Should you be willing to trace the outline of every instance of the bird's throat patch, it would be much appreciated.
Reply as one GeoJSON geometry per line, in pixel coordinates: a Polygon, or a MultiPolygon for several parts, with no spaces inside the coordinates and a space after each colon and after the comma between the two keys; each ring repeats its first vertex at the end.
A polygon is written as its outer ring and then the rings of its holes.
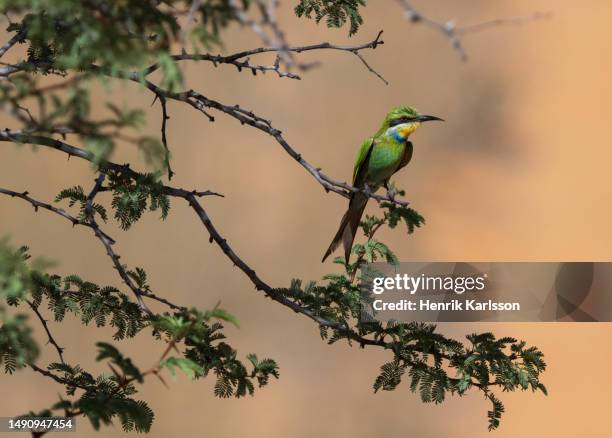
{"type": "Polygon", "coordinates": [[[389,128],[388,135],[398,142],[405,142],[409,135],[416,131],[420,125],[417,121],[412,123],[407,123],[399,125],[395,127],[389,128]]]}

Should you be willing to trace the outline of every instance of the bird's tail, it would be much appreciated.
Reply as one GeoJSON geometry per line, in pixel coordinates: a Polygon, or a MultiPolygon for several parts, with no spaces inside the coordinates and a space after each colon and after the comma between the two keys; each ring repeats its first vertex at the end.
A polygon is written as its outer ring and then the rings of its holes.
{"type": "Polygon", "coordinates": [[[329,255],[338,247],[342,241],[345,253],[345,262],[348,263],[352,247],[359,225],[362,216],[368,201],[368,196],[361,192],[357,192],[352,195],[348,208],[341,221],[338,231],[333,239],[322,260],[323,263],[329,255]]]}

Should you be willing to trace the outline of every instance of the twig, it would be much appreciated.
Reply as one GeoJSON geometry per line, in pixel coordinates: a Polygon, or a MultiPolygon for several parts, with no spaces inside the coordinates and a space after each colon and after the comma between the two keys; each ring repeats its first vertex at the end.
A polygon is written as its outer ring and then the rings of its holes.
{"type": "Polygon", "coordinates": [[[468,57],[459,35],[466,35],[464,34],[472,33],[507,24],[522,24],[528,22],[550,17],[550,14],[536,13],[530,16],[504,18],[492,20],[477,24],[460,27],[456,26],[454,20],[449,20],[445,22],[436,21],[423,14],[416,8],[412,4],[412,0],[397,0],[403,10],[406,17],[411,23],[421,23],[442,33],[449,41],[454,50],[456,50],[461,60],[466,61],[468,57]]]}
{"type": "Polygon", "coordinates": [[[174,173],[171,168],[170,161],[170,153],[167,140],[167,136],[166,132],[167,128],[167,122],[169,118],[167,110],[167,102],[165,96],[161,95],[156,95],[156,99],[158,99],[160,103],[162,111],[161,136],[162,141],[165,151],[165,166],[167,167],[168,175],[168,179],[171,180],[174,173]]]}
{"type": "Polygon", "coordinates": [[[52,379],[59,383],[63,385],[80,388],[84,390],[88,390],[91,388],[88,386],[79,384],[76,382],[62,378],[48,371],[43,369],[32,363],[28,363],[28,365],[32,370],[52,379]]]}
{"type": "Polygon", "coordinates": [[[550,12],[537,12],[531,15],[513,17],[501,18],[487,21],[470,25],[461,26],[456,28],[456,33],[462,35],[480,32],[492,28],[504,25],[522,25],[530,22],[539,20],[550,19],[552,15],[550,12]]]}
{"type": "MultiPolygon", "coordinates": [[[[184,26],[188,28],[192,26],[195,21],[195,15],[201,5],[201,0],[193,0],[188,12],[186,26],[184,26]]],[[[187,40],[186,36],[187,32],[183,27],[180,34],[181,43],[183,52],[186,50],[187,40]]]]}
{"type": "Polygon", "coordinates": [[[359,52],[360,51],[353,51],[354,55],[358,57],[368,70],[376,76],[387,85],[389,85],[389,83],[382,75],[372,68],[368,62],[365,59],[359,52]]]}
{"type": "Polygon", "coordinates": [[[48,342],[52,344],[56,348],[61,363],[63,364],[65,363],[63,355],[64,348],[60,347],[52,335],[48,326],[47,322],[39,311],[37,307],[30,301],[26,300],[27,303],[34,312],[40,321],[48,337],[48,342]]]}
{"type": "MultiPolygon", "coordinates": [[[[374,49],[385,43],[381,38],[383,31],[380,31],[372,41],[357,45],[337,45],[326,42],[317,44],[301,46],[288,46],[281,48],[274,46],[256,48],[227,55],[195,54],[184,53],[171,56],[174,61],[207,61],[211,62],[215,65],[220,64],[228,64],[236,66],[240,70],[244,69],[254,71],[274,71],[281,77],[288,77],[294,79],[300,79],[300,76],[287,72],[280,71],[280,66],[275,63],[274,66],[253,64],[249,62],[248,57],[261,54],[275,52],[280,54],[284,51],[288,53],[299,53],[316,50],[332,50],[348,52],[358,57],[363,64],[373,73],[382,78],[381,76],[372,69],[359,52],[363,50],[374,49]]],[[[160,68],[159,64],[155,63],[146,68],[141,74],[146,77],[160,68]]]]}
{"type": "Polygon", "coordinates": [[[0,46],[0,58],[16,44],[24,40],[24,39],[26,35],[26,30],[22,29],[10,38],[4,45],[0,46]]]}

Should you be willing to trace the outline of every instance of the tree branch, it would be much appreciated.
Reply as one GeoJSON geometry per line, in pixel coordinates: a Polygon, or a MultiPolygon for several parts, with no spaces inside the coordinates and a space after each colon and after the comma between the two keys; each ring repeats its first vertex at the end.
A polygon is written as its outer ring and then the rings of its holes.
{"type": "Polygon", "coordinates": [[[0,46],[0,58],[2,58],[6,52],[7,52],[16,44],[20,42],[25,38],[26,34],[26,33],[25,29],[22,29],[10,38],[4,45],[0,46]]]}
{"type": "Polygon", "coordinates": [[[160,95],[156,95],[156,99],[158,99],[160,103],[162,111],[161,136],[162,143],[164,147],[165,151],[165,160],[164,158],[165,165],[168,171],[168,179],[171,180],[174,173],[171,168],[170,161],[170,153],[167,140],[167,122],[169,118],[167,110],[167,102],[165,97],[160,95]]]}
{"type": "MultiPolygon", "coordinates": [[[[0,193],[5,195],[22,199],[28,202],[38,211],[38,208],[42,208],[52,212],[68,220],[74,225],[84,226],[92,229],[97,238],[101,241],[105,248],[115,267],[124,281],[137,297],[141,309],[150,316],[152,314],[144,304],[141,298],[143,296],[162,303],[176,310],[184,310],[187,308],[175,304],[162,297],[160,297],[151,292],[141,290],[136,286],[128,275],[124,267],[119,262],[120,256],[114,252],[112,247],[116,241],[103,231],[98,225],[95,220],[82,221],[66,212],[65,210],[37,200],[30,197],[27,192],[18,192],[0,188],[0,193]]],[[[169,192],[182,195],[188,193],[194,196],[208,196],[207,192],[189,192],[185,190],[172,188],[169,192]]],[[[114,165],[120,168],[122,166],[114,165]]],[[[101,188],[96,191],[102,191],[101,188]]]]}
{"type": "Polygon", "coordinates": [[[87,198],[85,206],[85,215],[89,224],[91,225],[95,235],[101,242],[105,248],[107,254],[111,259],[115,268],[124,282],[132,291],[136,297],[139,306],[141,310],[150,316],[154,315],[143,301],[142,296],[147,292],[141,290],[133,281],[128,274],[125,268],[119,261],[120,257],[112,248],[115,241],[108,238],[106,234],[102,232],[95,219],[93,211],[93,201],[99,192],[102,186],[106,176],[104,172],[100,172],[95,181],[95,183],[87,198]]]}
{"type": "Polygon", "coordinates": [[[47,321],[42,315],[39,311],[37,307],[30,301],[26,300],[27,303],[34,312],[40,321],[48,337],[48,343],[50,343],[56,348],[61,363],[65,363],[63,355],[64,348],[60,347],[52,335],[48,326],[47,321]]]}
{"type": "MultiPolygon", "coordinates": [[[[376,75],[387,84],[389,83],[368,64],[359,52],[368,49],[374,49],[385,43],[381,38],[383,31],[381,30],[373,40],[359,45],[335,45],[328,42],[317,44],[301,46],[286,46],[280,47],[268,45],[268,47],[262,47],[234,53],[229,55],[194,54],[184,53],[170,56],[174,61],[206,61],[211,62],[216,66],[219,64],[225,64],[234,65],[240,72],[242,69],[251,70],[254,74],[258,71],[262,72],[269,71],[274,71],[281,77],[286,77],[299,80],[301,76],[288,72],[284,72],[280,70],[280,60],[276,62],[273,66],[254,64],[250,63],[249,57],[256,55],[267,53],[277,53],[279,58],[283,52],[290,53],[299,53],[316,50],[332,50],[348,52],[358,57],[363,64],[367,67],[369,71],[376,75]]],[[[142,75],[147,76],[161,68],[159,63],[154,63],[142,71],[142,75]]]]}
{"type": "Polygon", "coordinates": [[[90,389],[90,387],[83,385],[77,384],[76,382],[62,378],[48,371],[43,369],[32,363],[29,363],[28,366],[33,370],[38,373],[50,378],[63,385],[68,386],[76,387],[81,389],[86,390],[90,389]]]}
{"type": "Polygon", "coordinates": [[[433,19],[421,13],[418,9],[414,7],[411,0],[397,0],[405,15],[408,20],[413,23],[421,23],[442,33],[449,41],[452,47],[458,54],[462,61],[466,61],[468,56],[462,43],[460,36],[465,34],[472,33],[507,24],[520,24],[541,19],[549,18],[551,14],[541,13],[536,13],[529,16],[513,17],[497,19],[462,27],[458,27],[452,19],[445,22],[441,22],[433,19]]]}

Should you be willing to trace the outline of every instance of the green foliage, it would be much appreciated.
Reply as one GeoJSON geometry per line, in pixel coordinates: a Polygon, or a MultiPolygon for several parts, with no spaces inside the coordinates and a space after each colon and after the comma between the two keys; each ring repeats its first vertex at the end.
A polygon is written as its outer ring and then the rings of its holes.
{"type": "Polygon", "coordinates": [[[27,248],[23,247],[17,250],[10,247],[6,239],[0,239],[0,366],[3,367],[5,373],[11,374],[35,359],[39,353],[38,345],[33,338],[31,329],[27,324],[27,318],[24,314],[10,315],[6,310],[3,303],[13,306],[17,305],[21,299],[27,296],[28,291],[31,286],[30,270],[26,263],[28,257],[27,248]]]}
{"type": "Polygon", "coordinates": [[[363,22],[362,16],[360,14],[359,8],[366,5],[366,0],[300,0],[299,4],[295,7],[295,12],[298,17],[314,18],[317,24],[325,17],[328,27],[341,28],[348,20],[350,24],[349,33],[350,37],[356,33],[363,22]]]}
{"type": "Polygon", "coordinates": [[[161,12],[153,2],[128,1],[124,2],[85,2],[74,0],[4,0],[0,6],[2,10],[17,15],[26,13],[22,22],[12,26],[10,30],[24,30],[26,34],[25,39],[28,45],[28,61],[34,68],[45,69],[52,65],[58,70],[75,69],[83,69],[95,62],[112,69],[137,67],[145,62],[148,54],[164,50],[178,37],[179,27],[173,15],[161,12]]]}
{"type": "Polygon", "coordinates": [[[219,319],[234,322],[234,318],[226,312],[215,308],[211,311],[203,312],[194,309],[173,315],[163,315],[155,320],[154,326],[159,332],[164,334],[173,342],[182,341],[186,347],[183,358],[170,358],[162,362],[163,367],[170,369],[174,375],[175,369],[180,369],[190,378],[206,377],[212,372],[216,377],[214,392],[216,396],[224,398],[229,397],[240,397],[254,394],[255,387],[253,381],[257,382],[260,387],[269,383],[270,376],[279,378],[278,367],[275,361],[271,359],[258,360],[256,355],[252,354],[247,356],[251,366],[249,370],[245,364],[237,358],[237,352],[230,345],[223,341],[225,337],[221,331],[223,327],[219,322],[209,322],[213,319],[219,319]]]}
{"type": "Polygon", "coordinates": [[[28,363],[36,359],[39,353],[39,348],[32,336],[31,328],[26,324],[28,318],[24,315],[19,315],[12,317],[8,317],[0,307],[0,366],[3,366],[4,372],[10,374],[23,367],[28,363]]]}
{"type": "Polygon", "coordinates": [[[416,228],[420,227],[425,223],[425,219],[418,212],[411,208],[400,206],[386,202],[381,203],[381,208],[386,209],[384,216],[384,219],[388,224],[390,228],[395,228],[402,220],[406,225],[408,234],[412,234],[416,228]]]}
{"type": "Polygon", "coordinates": [[[178,369],[182,371],[189,379],[193,380],[204,375],[204,371],[202,367],[193,361],[187,358],[183,358],[169,357],[162,362],[161,367],[165,368],[169,370],[172,376],[176,376],[176,370],[178,369]]]}
{"type": "Polygon", "coordinates": [[[384,260],[388,263],[394,265],[398,265],[398,260],[394,253],[383,243],[372,238],[367,240],[364,244],[355,244],[352,249],[352,253],[365,260],[371,263],[376,261],[380,258],[384,260]]]}
{"type": "MultiPolygon", "coordinates": [[[[59,202],[63,200],[69,200],[69,206],[72,207],[76,204],[79,204],[79,212],[78,219],[83,222],[87,222],[86,212],[87,200],[87,196],[81,186],[75,186],[70,188],[64,189],[55,197],[55,202],[59,202]]],[[[108,218],[106,210],[101,204],[94,202],[93,201],[91,206],[93,214],[98,214],[103,221],[106,222],[108,218]]]]}
{"type": "MultiPolygon", "coordinates": [[[[222,320],[237,324],[235,317],[219,307],[204,312],[193,309],[172,315],[164,314],[151,318],[116,288],[99,286],[74,275],[63,277],[34,270],[26,265],[27,249],[12,250],[5,245],[0,247],[0,296],[15,307],[28,300],[28,304],[38,310],[45,300],[56,321],[62,321],[68,312],[79,316],[84,325],[94,320],[97,326],[104,326],[108,321],[116,328],[115,339],[134,336],[150,324],[157,339],[167,337],[168,344],[159,364],[143,372],[115,346],[105,342],[96,343],[98,349],[97,360],[106,362],[112,374],[95,376],[76,365],[60,362],[48,364],[47,371],[66,386],[66,396],[75,397],[80,390],[80,395],[73,400],[63,398],[49,409],[41,412],[48,417],[57,409],[71,416],[82,415],[87,417],[95,429],[118,420],[125,431],[149,432],[155,415],[146,403],[133,397],[138,392],[135,383],[143,383],[146,375],[155,375],[164,381],[160,373],[166,369],[173,377],[179,369],[191,379],[205,377],[212,371],[216,376],[215,395],[243,397],[254,392],[254,380],[260,387],[269,383],[270,376],[278,378],[278,367],[272,359],[258,360],[255,354],[248,354],[250,370],[237,357],[237,351],[224,341],[221,324],[211,320],[222,320]],[[167,357],[172,350],[180,353],[178,348],[183,343],[185,348],[184,355],[167,357]]],[[[3,307],[0,308],[0,362],[9,374],[35,360],[38,354],[38,348],[32,337],[24,315],[8,318],[3,307]]],[[[150,291],[144,269],[137,268],[127,273],[142,290],[150,291]]]]}
{"type": "Polygon", "coordinates": [[[170,207],[170,202],[169,198],[163,191],[163,185],[159,179],[160,175],[151,173],[142,174],[126,169],[118,171],[113,170],[108,173],[109,184],[109,188],[112,192],[112,206],[115,212],[114,216],[124,230],[129,229],[135,222],[139,220],[144,212],[147,208],[151,211],[155,211],[160,210],[162,220],[167,217],[170,207]]]}
{"type": "Polygon", "coordinates": [[[94,283],[82,280],[78,275],[70,275],[63,278],[57,275],[33,273],[32,304],[38,308],[45,297],[48,301],[48,309],[52,312],[55,321],[62,321],[68,311],[80,317],[81,322],[87,326],[93,320],[98,328],[108,324],[116,329],[113,337],[118,340],[135,336],[139,332],[147,325],[146,320],[137,304],[131,301],[128,296],[111,286],[101,287],[94,283]]]}
{"type": "Polygon", "coordinates": [[[98,348],[98,354],[96,358],[97,361],[101,361],[109,358],[111,366],[114,365],[118,367],[121,372],[124,379],[132,379],[142,383],[144,379],[142,374],[138,368],[133,363],[130,358],[126,358],[119,350],[110,344],[102,342],[95,343],[98,348]]]}

